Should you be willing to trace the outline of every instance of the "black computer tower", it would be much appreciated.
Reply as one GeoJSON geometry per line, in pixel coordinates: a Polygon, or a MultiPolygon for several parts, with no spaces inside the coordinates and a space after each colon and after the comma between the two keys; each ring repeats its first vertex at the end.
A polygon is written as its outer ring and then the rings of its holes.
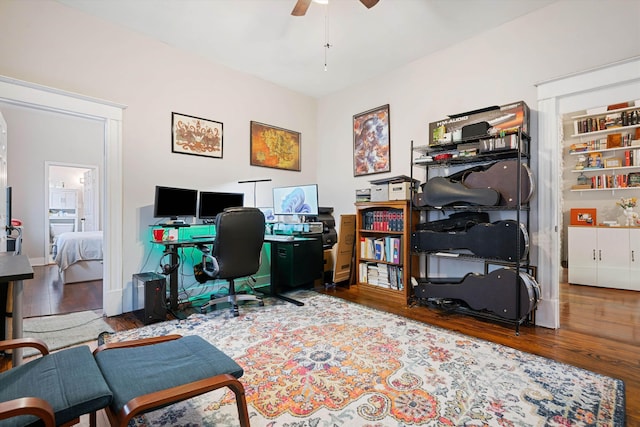
{"type": "Polygon", "coordinates": [[[313,287],[314,281],[323,277],[323,247],[321,237],[319,235],[315,238],[292,242],[277,242],[276,254],[272,261],[272,275],[275,274],[277,285],[280,291],[285,291],[288,289],[298,287],[313,287]]]}
{"type": "MultiPolygon", "coordinates": [[[[162,321],[166,320],[167,312],[166,278],[162,275],[152,272],[133,274],[133,287],[136,292],[140,286],[144,286],[144,308],[140,310],[136,311],[136,315],[146,324],[162,321]]],[[[134,297],[134,301],[138,298],[134,297]]]]}

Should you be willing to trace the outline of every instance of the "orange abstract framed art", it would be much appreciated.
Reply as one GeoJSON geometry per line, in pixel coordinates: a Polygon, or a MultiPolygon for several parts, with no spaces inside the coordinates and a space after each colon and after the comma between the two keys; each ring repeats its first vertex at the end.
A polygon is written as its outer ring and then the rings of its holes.
{"type": "Polygon", "coordinates": [[[250,165],[295,171],[301,171],[300,153],[301,133],[261,123],[255,121],[251,121],[250,126],[250,165]]]}

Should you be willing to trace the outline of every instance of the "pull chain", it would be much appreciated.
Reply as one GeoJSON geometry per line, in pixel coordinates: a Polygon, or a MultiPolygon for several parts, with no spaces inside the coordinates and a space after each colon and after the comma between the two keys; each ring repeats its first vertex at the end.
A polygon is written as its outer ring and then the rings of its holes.
{"type": "Polygon", "coordinates": [[[329,43],[329,28],[328,7],[328,2],[325,6],[325,43],[323,47],[325,48],[324,51],[324,69],[325,73],[328,69],[327,64],[327,59],[328,49],[333,46],[329,43]]]}

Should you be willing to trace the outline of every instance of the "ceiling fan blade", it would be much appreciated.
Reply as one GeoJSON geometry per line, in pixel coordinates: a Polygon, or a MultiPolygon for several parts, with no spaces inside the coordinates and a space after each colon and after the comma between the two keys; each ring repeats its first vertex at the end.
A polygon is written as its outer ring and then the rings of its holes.
{"type": "Polygon", "coordinates": [[[306,13],[310,5],[312,0],[297,0],[297,2],[294,7],[291,13],[291,15],[296,16],[304,16],[306,13]]]}
{"type": "Polygon", "coordinates": [[[365,7],[370,8],[371,8],[376,5],[379,1],[380,0],[360,0],[360,1],[365,7]]]}

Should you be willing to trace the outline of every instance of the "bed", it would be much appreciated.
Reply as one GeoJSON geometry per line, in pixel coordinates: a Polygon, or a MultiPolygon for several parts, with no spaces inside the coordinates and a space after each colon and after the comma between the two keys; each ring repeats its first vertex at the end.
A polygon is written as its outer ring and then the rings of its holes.
{"type": "Polygon", "coordinates": [[[68,232],[59,234],[55,239],[53,246],[53,254],[54,260],[58,266],[61,277],[64,284],[97,280],[102,280],[103,276],[103,231],[91,231],[89,232],[68,232]]]}

